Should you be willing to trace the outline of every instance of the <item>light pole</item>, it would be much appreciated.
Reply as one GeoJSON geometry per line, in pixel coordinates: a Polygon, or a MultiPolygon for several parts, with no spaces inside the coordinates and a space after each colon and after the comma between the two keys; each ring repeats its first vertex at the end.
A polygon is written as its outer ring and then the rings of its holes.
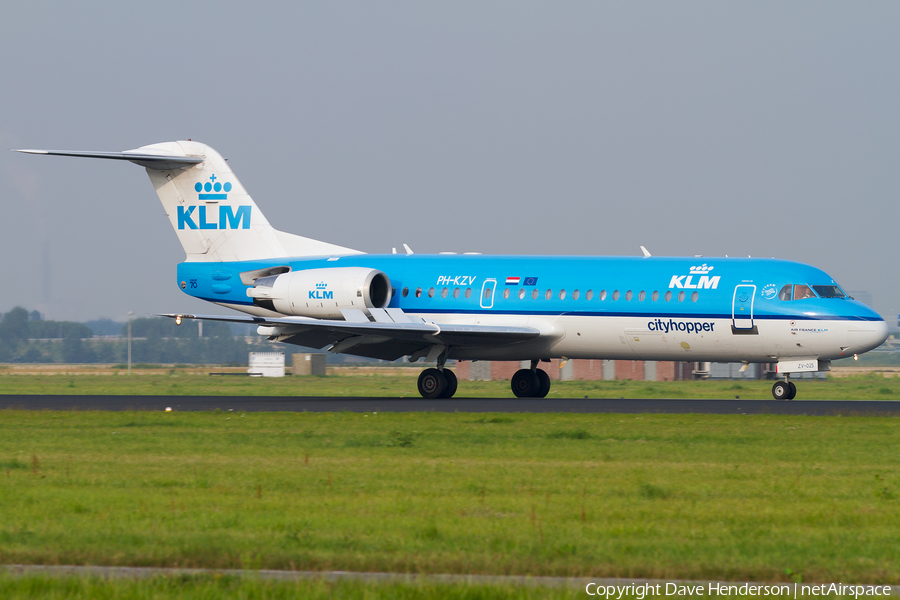
{"type": "Polygon", "coordinates": [[[131,376],[132,358],[132,318],[134,314],[134,311],[128,311],[128,321],[127,325],[128,335],[127,353],[128,369],[128,375],[131,376]]]}

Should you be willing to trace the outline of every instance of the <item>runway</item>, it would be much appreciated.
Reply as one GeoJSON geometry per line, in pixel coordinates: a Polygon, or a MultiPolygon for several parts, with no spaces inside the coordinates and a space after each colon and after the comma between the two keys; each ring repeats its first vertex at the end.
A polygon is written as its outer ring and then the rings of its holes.
{"type": "Polygon", "coordinates": [[[417,398],[294,397],[198,396],[54,395],[0,395],[0,409],[56,410],[163,411],[169,406],[174,411],[316,412],[461,412],[484,413],[507,412],[540,413],[642,413],[756,414],[872,416],[900,416],[900,401],[777,401],[773,400],[621,399],[548,398],[544,399],[495,398],[457,398],[442,400],[428,400],[417,398]]]}

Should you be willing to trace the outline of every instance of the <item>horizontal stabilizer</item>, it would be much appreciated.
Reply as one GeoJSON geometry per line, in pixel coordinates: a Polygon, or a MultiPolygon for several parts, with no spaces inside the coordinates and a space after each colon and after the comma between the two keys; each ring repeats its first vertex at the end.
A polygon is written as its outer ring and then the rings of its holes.
{"type": "Polygon", "coordinates": [[[67,151],[28,149],[20,149],[14,151],[31,154],[94,158],[117,160],[127,160],[149,169],[160,170],[171,170],[201,163],[205,159],[201,157],[185,156],[179,156],[162,151],[151,153],[136,150],[120,152],[67,151]]]}

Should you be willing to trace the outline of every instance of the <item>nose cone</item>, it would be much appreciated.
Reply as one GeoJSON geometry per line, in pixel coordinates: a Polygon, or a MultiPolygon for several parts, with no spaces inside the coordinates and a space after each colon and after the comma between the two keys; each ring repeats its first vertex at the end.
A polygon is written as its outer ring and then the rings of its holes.
{"type": "Polygon", "coordinates": [[[858,354],[864,353],[877,347],[884,343],[888,336],[888,327],[885,321],[879,318],[879,320],[867,320],[851,321],[848,330],[848,334],[851,353],[858,354]]]}

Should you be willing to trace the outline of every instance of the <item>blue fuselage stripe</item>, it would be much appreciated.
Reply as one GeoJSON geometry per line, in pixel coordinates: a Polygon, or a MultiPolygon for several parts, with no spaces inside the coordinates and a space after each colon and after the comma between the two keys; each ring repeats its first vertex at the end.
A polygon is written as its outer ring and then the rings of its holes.
{"type": "Polygon", "coordinates": [[[178,266],[178,286],[190,295],[208,301],[239,306],[253,306],[246,293],[249,286],[241,282],[240,273],[285,265],[293,271],[353,267],[376,269],[386,273],[395,291],[389,305],[416,314],[611,317],[694,319],[739,319],[816,321],[821,320],[883,321],[877,312],[850,298],[813,298],[789,301],[778,300],[779,291],[793,284],[835,286],[833,279],[824,271],[801,263],[772,259],[732,258],[609,257],[449,255],[362,255],[214,263],[186,262],[178,266]],[[226,293],[213,293],[213,272],[218,282],[227,280],[232,289],[226,293]],[[539,290],[535,299],[531,290],[539,290]],[[522,299],[518,293],[527,290],[522,299]]]}

